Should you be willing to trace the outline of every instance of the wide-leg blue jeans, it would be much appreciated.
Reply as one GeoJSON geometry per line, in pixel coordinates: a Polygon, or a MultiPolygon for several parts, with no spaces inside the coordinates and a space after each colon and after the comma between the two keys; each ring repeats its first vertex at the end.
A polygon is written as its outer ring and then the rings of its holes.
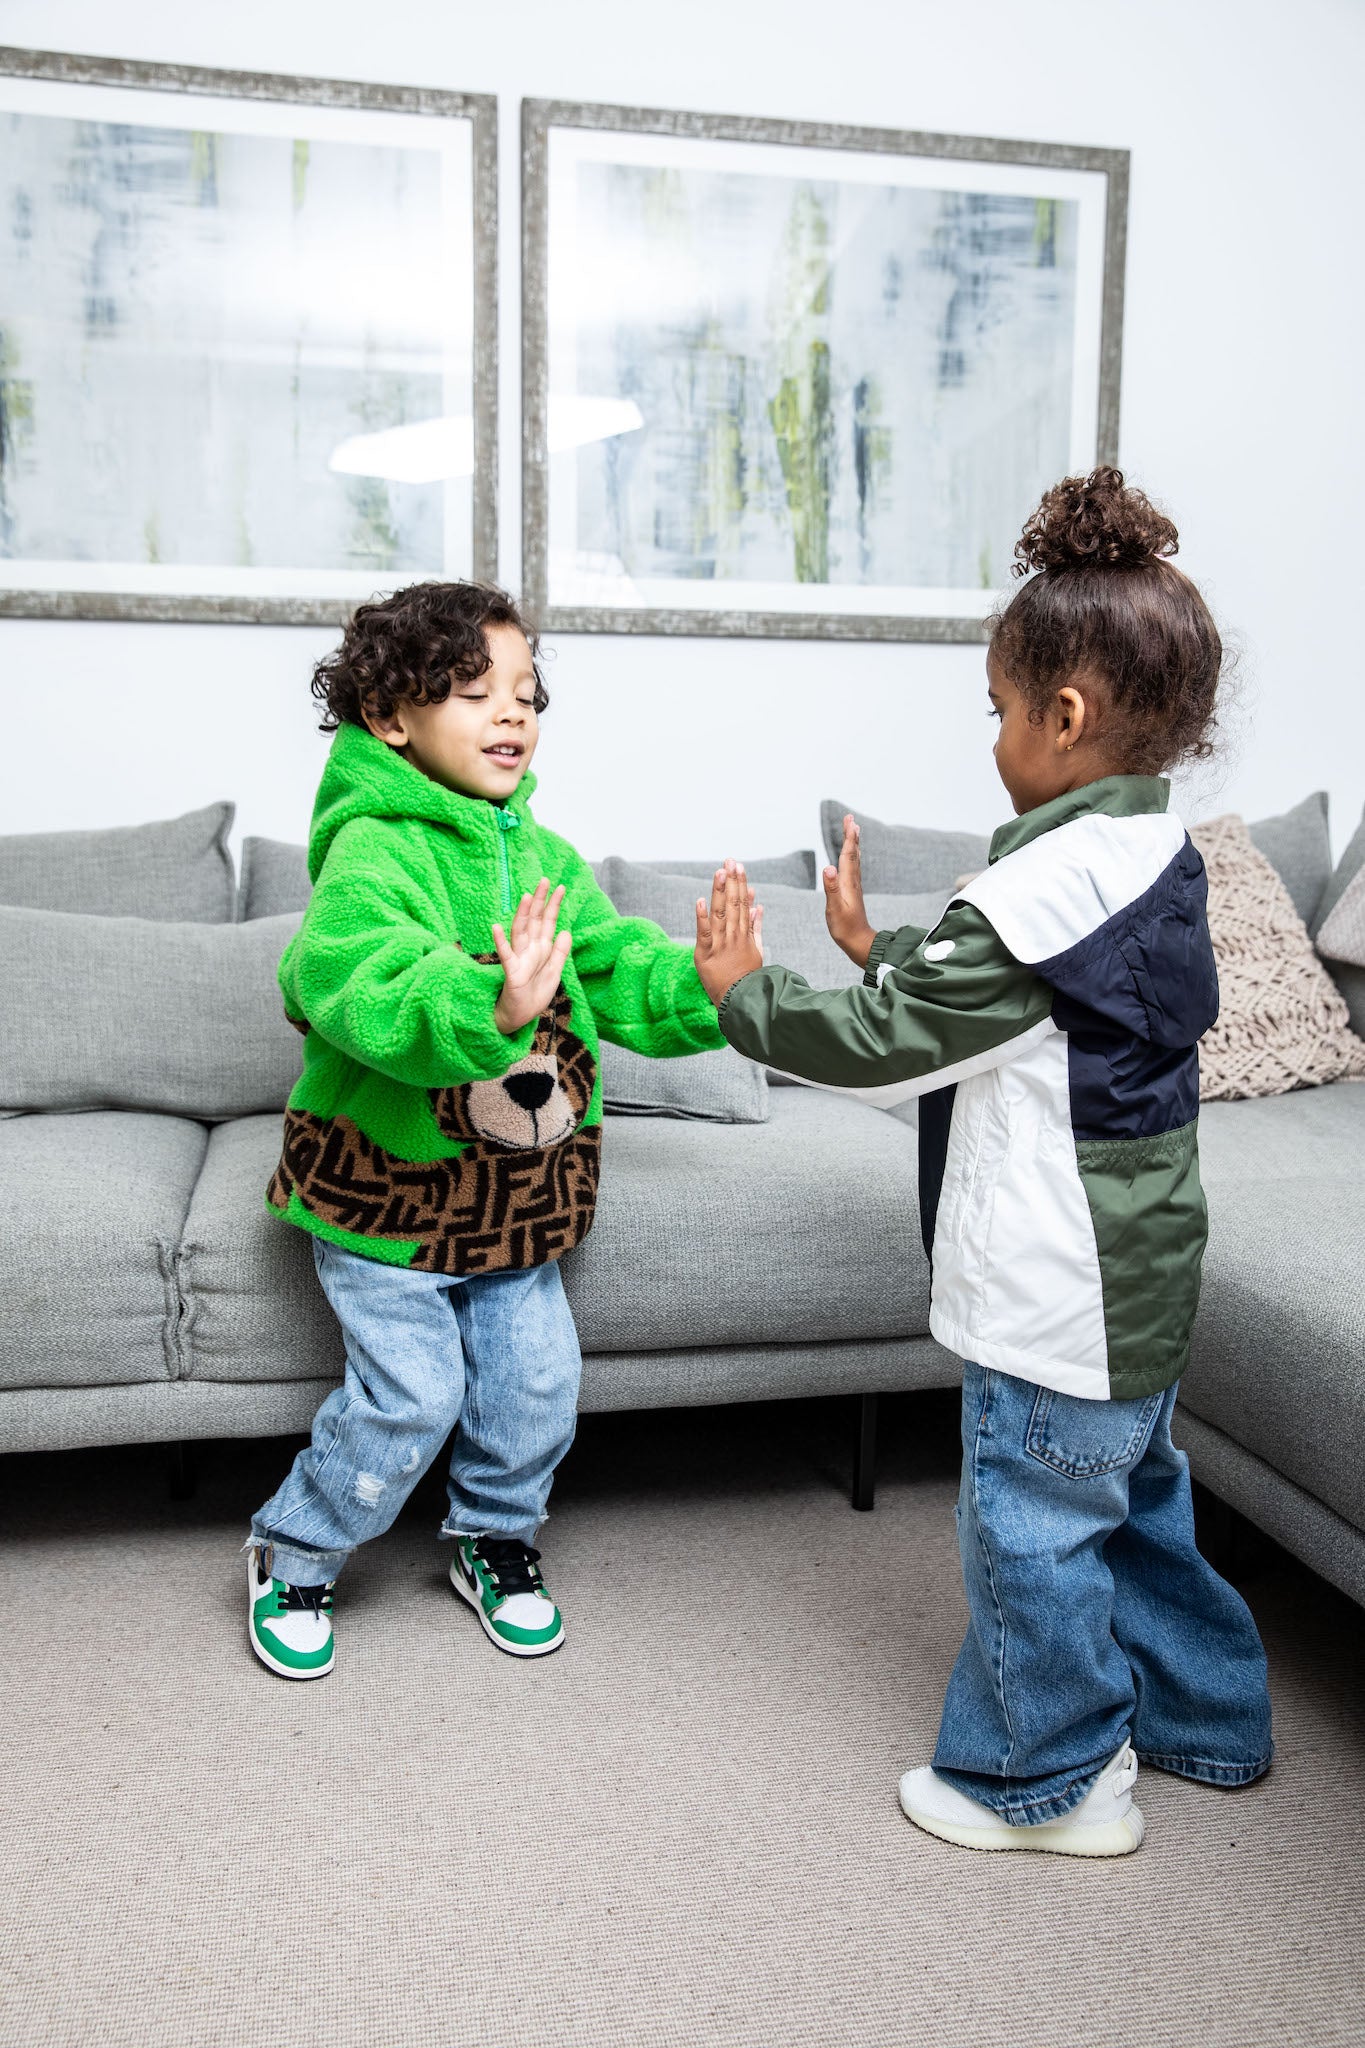
{"type": "Polygon", "coordinates": [[[342,1328],[346,1355],[345,1379],[318,1409],[311,1436],[279,1490],[252,1518],[253,1541],[271,1547],[273,1575],[299,1585],[334,1580],[353,1548],[389,1526],[454,1429],[444,1535],[495,1534],[531,1542],[543,1518],[553,1475],[574,1438],[581,1363],[577,1336],[557,1264],[460,1278],[389,1265],[313,1239],[318,1276],[342,1328]]]}
{"type": "Polygon", "coordinates": [[[1227,1787],[1251,1782],[1269,1767],[1273,1750],[1265,1655],[1253,1619],[1239,1595],[1212,1568],[1196,1548],[1187,1459],[1170,1440],[1175,1388],[1138,1400],[1084,1401],[969,1363],[964,1372],[959,1542],[971,1620],[947,1692],[933,1769],[955,1787],[1018,1825],[1052,1821],[1079,1804],[1126,1738],[1142,1760],[1179,1775],[1227,1787]]]}

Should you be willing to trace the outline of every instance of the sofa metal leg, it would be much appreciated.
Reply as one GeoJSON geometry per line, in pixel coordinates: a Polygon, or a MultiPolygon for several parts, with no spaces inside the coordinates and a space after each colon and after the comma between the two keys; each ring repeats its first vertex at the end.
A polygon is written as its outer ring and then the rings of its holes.
{"type": "Polygon", "coordinates": [[[875,1498],[877,1422],[879,1395],[871,1391],[860,1396],[855,1446],[851,1503],[856,1511],[870,1511],[874,1508],[875,1498]]]}
{"type": "Polygon", "coordinates": [[[198,1475],[193,1445],[187,1441],[181,1440],[172,1444],[168,1476],[169,1497],[173,1501],[185,1501],[193,1498],[197,1491],[198,1475]]]}

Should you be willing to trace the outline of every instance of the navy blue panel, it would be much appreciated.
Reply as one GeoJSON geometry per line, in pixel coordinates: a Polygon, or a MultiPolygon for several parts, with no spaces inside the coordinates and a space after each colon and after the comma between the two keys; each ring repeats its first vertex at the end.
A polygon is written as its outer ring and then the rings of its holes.
{"type": "Polygon", "coordinates": [[[1058,997],[1053,1006],[1054,1021],[1068,1033],[1069,1078],[1072,1126],[1075,1138],[1128,1138],[1158,1134],[1185,1126],[1197,1116],[1199,1107],[1198,1049],[1156,1047],[1130,1034],[1114,1032],[1104,1021],[1058,997]]]}
{"type": "Polygon", "coordinates": [[[921,1096],[919,1100],[918,1121],[919,1143],[919,1195],[922,1239],[932,1269],[933,1244],[937,1213],[945,1171],[948,1140],[956,1089],[956,1084],[921,1096]]]}
{"type": "Polygon", "coordinates": [[[1054,987],[1053,1019],[1068,1036],[1072,1122],[1076,1138],[1122,1138],[1154,1135],[1183,1126],[1198,1116],[1198,1041],[1218,1016],[1217,974],[1207,922],[1207,883],[1202,860],[1189,838],[1150,889],[1078,945],[1037,966],[1038,975],[1054,987]]]}

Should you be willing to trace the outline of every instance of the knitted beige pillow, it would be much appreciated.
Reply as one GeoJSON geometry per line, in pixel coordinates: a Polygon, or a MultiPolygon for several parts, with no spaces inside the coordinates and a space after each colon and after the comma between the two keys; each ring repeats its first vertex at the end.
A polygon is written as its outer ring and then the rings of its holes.
{"type": "Polygon", "coordinates": [[[1282,880],[1254,845],[1242,818],[1228,814],[1192,828],[1191,836],[1206,862],[1209,887],[1208,915],[1220,984],[1220,1016],[1200,1044],[1201,1099],[1224,1100],[1268,1096],[1342,1079],[1365,1077],[1365,1043],[1349,1030],[1346,1004],[1320,960],[1282,880]]]}
{"type": "Polygon", "coordinates": [[[1323,956],[1359,967],[1365,967],[1365,865],[1356,873],[1320,927],[1316,941],[1317,949],[1323,956]]]}

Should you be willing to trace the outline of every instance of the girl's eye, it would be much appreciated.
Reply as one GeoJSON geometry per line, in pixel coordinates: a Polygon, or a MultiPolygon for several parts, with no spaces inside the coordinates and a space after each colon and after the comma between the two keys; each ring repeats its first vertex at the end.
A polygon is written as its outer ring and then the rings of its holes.
{"type": "Polygon", "coordinates": [[[519,698],[515,701],[523,708],[534,709],[534,698],[519,698]]]}
{"type": "Polygon", "coordinates": [[[990,718],[1000,719],[1002,716],[1002,712],[1000,708],[996,706],[991,706],[986,715],[990,718]]]}

